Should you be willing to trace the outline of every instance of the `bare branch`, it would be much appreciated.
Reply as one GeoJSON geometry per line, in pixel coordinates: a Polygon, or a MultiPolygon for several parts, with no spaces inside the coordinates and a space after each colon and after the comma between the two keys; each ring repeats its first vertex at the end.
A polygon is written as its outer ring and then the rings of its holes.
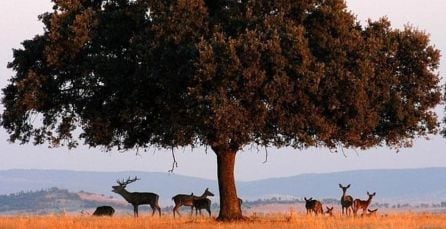
{"type": "Polygon", "coordinates": [[[173,167],[169,170],[168,171],[169,173],[173,173],[175,168],[179,167],[178,166],[178,163],[177,163],[173,147],[171,149],[173,161],[172,166],[173,167]]]}
{"type": "Polygon", "coordinates": [[[360,156],[356,149],[354,147],[353,150],[358,157],[360,156]]]}
{"type": "Polygon", "coordinates": [[[265,147],[265,161],[264,159],[263,164],[267,163],[268,159],[268,153],[266,145],[265,147]]]}
{"type": "Polygon", "coordinates": [[[340,147],[343,154],[345,158],[347,158],[347,154],[345,153],[343,148],[342,145],[340,147]]]}

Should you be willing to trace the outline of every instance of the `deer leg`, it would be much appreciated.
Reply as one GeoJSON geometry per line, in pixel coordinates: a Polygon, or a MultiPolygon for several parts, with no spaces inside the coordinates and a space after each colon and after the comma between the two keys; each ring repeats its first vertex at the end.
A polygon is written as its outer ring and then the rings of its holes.
{"type": "Polygon", "coordinates": [[[138,206],[137,205],[133,205],[134,209],[134,217],[138,217],[138,206]]]}
{"type": "Polygon", "coordinates": [[[180,217],[181,215],[178,209],[179,209],[180,205],[175,205],[174,209],[173,210],[174,218],[175,216],[175,211],[180,217]]]}
{"type": "Polygon", "coordinates": [[[210,218],[211,216],[211,212],[210,208],[205,209],[208,211],[209,215],[210,218]]]}
{"type": "Polygon", "coordinates": [[[194,208],[192,204],[191,209],[191,216],[193,216],[193,208],[194,208]]]}
{"type": "Polygon", "coordinates": [[[157,203],[156,206],[156,207],[158,211],[160,218],[161,216],[161,209],[157,203]]]}
{"type": "Polygon", "coordinates": [[[154,216],[155,212],[156,208],[155,210],[155,206],[150,205],[152,209],[152,218],[154,216]]]}

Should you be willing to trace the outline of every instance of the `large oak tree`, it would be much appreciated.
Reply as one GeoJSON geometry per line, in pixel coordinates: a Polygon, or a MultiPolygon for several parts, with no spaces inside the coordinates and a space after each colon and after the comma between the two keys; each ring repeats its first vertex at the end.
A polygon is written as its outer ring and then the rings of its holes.
{"type": "Polygon", "coordinates": [[[264,146],[304,148],[312,146],[333,148],[337,147],[365,149],[383,145],[394,147],[409,146],[414,138],[438,131],[438,120],[432,109],[441,101],[441,91],[437,70],[439,63],[439,51],[433,47],[425,33],[410,27],[400,30],[392,28],[388,20],[369,21],[367,25],[361,25],[342,0],[54,0],[54,10],[40,16],[45,26],[44,33],[23,42],[23,48],[14,50],[14,59],[8,66],[16,71],[3,91],[4,110],[0,124],[8,131],[12,142],[43,144],[48,143],[55,146],[77,147],[79,139],[88,146],[123,149],[144,148],[152,145],[163,148],[206,145],[211,147],[217,156],[220,205],[219,220],[231,220],[243,218],[238,202],[233,171],[237,152],[249,143],[264,146]]]}

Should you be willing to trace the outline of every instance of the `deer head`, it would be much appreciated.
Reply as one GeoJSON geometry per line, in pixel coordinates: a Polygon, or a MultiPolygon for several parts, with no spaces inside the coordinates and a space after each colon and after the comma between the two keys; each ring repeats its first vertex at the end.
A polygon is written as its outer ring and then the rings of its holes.
{"type": "Polygon", "coordinates": [[[117,179],[117,184],[119,185],[113,186],[111,187],[113,188],[112,192],[119,193],[121,193],[124,189],[125,191],[126,186],[131,183],[135,182],[136,181],[141,179],[135,176],[132,180],[130,177],[125,180],[126,181],[117,179]]]}
{"type": "Polygon", "coordinates": [[[304,196],[304,200],[307,202],[312,201],[312,197],[308,199],[305,197],[304,196]]]}
{"type": "Polygon", "coordinates": [[[367,193],[369,197],[369,201],[370,200],[376,195],[376,192],[375,192],[372,194],[371,195],[368,191],[367,193]]]}
{"type": "Polygon", "coordinates": [[[368,209],[369,214],[374,215],[375,215],[378,209],[373,209],[375,210],[368,209]]]}
{"type": "Polygon", "coordinates": [[[203,196],[214,196],[214,194],[208,190],[210,189],[208,188],[206,188],[203,194],[203,196]]]}
{"type": "Polygon", "coordinates": [[[327,211],[326,209],[326,214],[329,214],[331,217],[333,215],[333,211],[334,207],[332,206],[330,209],[327,205],[326,207],[327,211]]]}
{"type": "Polygon", "coordinates": [[[349,184],[346,186],[345,187],[341,184],[339,184],[339,187],[345,192],[350,186],[350,184],[349,184]]]}

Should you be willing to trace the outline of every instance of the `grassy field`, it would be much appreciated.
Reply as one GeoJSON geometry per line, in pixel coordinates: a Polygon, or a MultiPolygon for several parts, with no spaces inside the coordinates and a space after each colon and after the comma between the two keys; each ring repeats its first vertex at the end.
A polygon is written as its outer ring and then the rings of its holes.
{"type": "Polygon", "coordinates": [[[81,216],[7,216],[0,217],[0,229],[6,229],[21,228],[26,229],[31,228],[35,229],[40,228],[44,229],[59,228],[71,228],[75,229],[79,228],[131,228],[182,229],[205,229],[209,228],[222,229],[226,228],[243,229],[286,228],[303,228],[308,229],[333,228],[352,229],[356,228],[360,229],[375,228],[402,228],[406,229],[415,228],[429,229],[440,228],[446,228],[446,214],[404,213],[381,215],[374,217],[348,217],[308,216],[291,212],[286,214],[271,214],[259,216],[251,215],[250,220],[234,223],[224,223],[218,222],[211,218],[203,217],[194,218],[186,217],[182,217],[178,219],[174,219],[170,216],[156,217],[145,216],[137,218],[129,216],[99,217],[81,216]]]}

